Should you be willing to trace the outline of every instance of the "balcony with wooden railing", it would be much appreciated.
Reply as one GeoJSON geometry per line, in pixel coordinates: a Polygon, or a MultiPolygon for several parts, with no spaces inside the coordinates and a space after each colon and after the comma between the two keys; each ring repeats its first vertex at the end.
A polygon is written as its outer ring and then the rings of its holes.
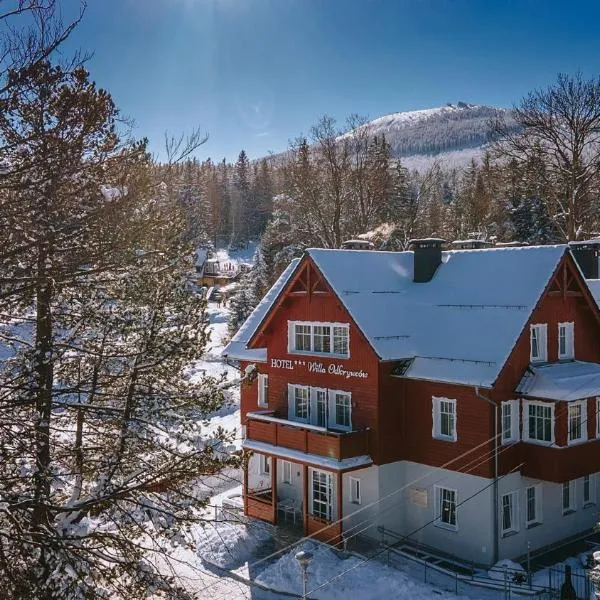
{"type": "Polygon", "coordinates": [[[277,417],[273,411],[247,413],[247,439],[262,442],[288,449],[325,457],[336,460],[341,460],[358,456],[368,455],[368,430],[344,432],[333,431],[329,429],[308,424],[295,422],[277,417]]]}

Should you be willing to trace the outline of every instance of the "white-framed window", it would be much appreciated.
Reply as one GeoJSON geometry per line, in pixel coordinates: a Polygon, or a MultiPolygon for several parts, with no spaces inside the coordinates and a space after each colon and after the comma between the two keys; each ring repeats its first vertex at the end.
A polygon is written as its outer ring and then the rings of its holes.
{"type": "Polygon", "coordinates": [[[532,324],[530,330],[530,358],[531,362],[543,362],[547,361],[547,324],[532,324]]]}
{"type": "Polygon", "coordinates": [[[575,511],[575,487],[576,481],[572,480],[562,484],[562,506],[563,514],[569,513],[575,511]]]}
{"type": "Polygon", "coordinates": [[[595,474],[591,474],[583,476],[583,507],[595,504],[596,500],[596,478],[595,474]]]}
{"type": "Polygon", "coordinates": [[[333,513],[333,504],[334,500],[333,493],[333,478],[330,472],[315,469],[311,469],[310,504],[310,515],[326,521],[331,521],[333,513]]]}
{"type": "Polygon", "coordinates": [[[352,408],[351,393],[341,390],[331,390],[294,384],[288,384],[288,420],[347,431],[352,430],[352,408]]]}
{"type": "Polygon", "coordinates": [[[510,400],[501,403],[501,423],[502,427],[501,442],[503,444],[508,444],[519,440],[519,424],[518,420],[519,416],[518,412],[519,400],[510,400]]]}
{"type": "Polygon", "coordinates": [[[306,423],[309,423],[309,406],[310,388],[306,386],[292,384],[288,384],[288,420],[306,423]]]}
{"type": "Polygon", "coordinates": [[[547,443],[551,444],[555,442],[554,423],[554,412],[555,408],[554,403],[541,402],[537,401],[525,401],[523,404],[523,440],[536,443],[547,443]]]}
{"type": "Polygon", "coordinates": [[[519,532],[518,495],[518,491],[511,491],[513,492],[506,493],[501,496],[501,520],[502,534],[505,535],[510,533],[519,532]]]}
{"type": "Polygon", "coordinates": [[[351,403],[351,394],[347,392],[336,390],[329,390],[330,402],[330,407],[329,411],[330,419],[330,427],[345,430],[351,430],[352,426],[351,417],[352,408],[351,403]]]}
{"type": "Polygon", "coordinates": [[[526,505],[526,525],[531,526],[542,522],[542,488],[541,484],[536,484],[531,486],[526,487],[525,493],[526,505]]]}
{"type": "Polygon", "coordinates": [[[306,322],[288,321],[288,352],[309,354],[328,355],[344,358],[349,358],[349,324],[320,322],[306,322]]]}
{"type": "Polygon", "coordinates": [[[288,484],[292,484],[292,463],[288,461],[282,461],[282,479],[283,483],[288,484]]]}
{"type": "Polygon", "coordinates": [[[446,488],[439,486],[434,486],[436,506],[436,519],[435,524],[436,526],[456,531],[458,530],[457,509],[457,490],[446,488]]]}
{"type": "Polygon", "coordinates": [[[349,501],[354,504],[361,504],[361,494],[360,479],[353,477],[349,477],[349,501]]]}
{"type": "Polygon", "coordinates": [[[259,475],[270,475],[271,471],[271,457],[263,454],[259,454],[259,475]]]}
{"type": "Polygon", "coordinates": [[[433,427],[432,434],[434,438],[450,441],[457,441],[457,427],[456,400],[439,397],[432,397],[432,411],[433,427]]]}
{"type": "Polygon", "coordinates": [[[587,400],[572,402],[568,404],[568,444],[575,443],[587,440],[587,400]]]}
{"type": "Polygon", "coordinates": [[[258,374],[258,406],[264,407],[268,406],[268,374],[258,374]]]}
{"type": "Polygon", "coordinates": [[[559,360],[566,360],[574,358],[574,323],[572,322],[558,323],[558,356],[559,360]]]}
{"type": "Polygon", "coordinates": [[[600,397],[596,397],[596,437],[600,437],[600,397]]]}

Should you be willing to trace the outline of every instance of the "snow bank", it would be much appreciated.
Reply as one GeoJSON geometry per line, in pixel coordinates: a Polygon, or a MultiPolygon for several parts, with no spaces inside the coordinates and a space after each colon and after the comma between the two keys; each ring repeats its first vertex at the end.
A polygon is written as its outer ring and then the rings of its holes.
{"type": "Polygon", "coordinates": [[[300,595],[302,591],[302,580],[300,568],[295,558],[296,552],[303,550],[313,552],[313,558],[308,571],[308,591],[311,596],[311,592],[337,575],[341,576],[313,593],[315,598],[331,600],[348,600],[348,598],[359,598],[363,600],[378,600],[382,598],[393,598],[397,600],[430,600],[432,597],[457,600],[457,596],[442,591],[429,585],[417,582],[411,579],[402,572],[374,561],[365,562],[353,555],[345,558],[327,546],[310,542],[306,542],[283,556],[276,562],[265,569],[255,580],[259,583],[283,591],[300,595]]]}
{"type": "Polygon", "coordinates": [[[248,562],[255,560],[258,549],[262,546],[271,542],[272,538],[272,530],[268,525],[253,521],[247,524],[242,524],[225,522],[209,523],[192,531],[192,535],[198,556],[206,564],[230,570],[238,568],[248,562]]]}
{"type": "Polygon", "coordinates": [[[505,571],[506,569],[508,581],[515,581],[515,576],[527,578],[527,573],[520,564],[505,558],[496,563],[488,572],[488,576],[493,580],[504,581],[505,575],[505,571]]]}

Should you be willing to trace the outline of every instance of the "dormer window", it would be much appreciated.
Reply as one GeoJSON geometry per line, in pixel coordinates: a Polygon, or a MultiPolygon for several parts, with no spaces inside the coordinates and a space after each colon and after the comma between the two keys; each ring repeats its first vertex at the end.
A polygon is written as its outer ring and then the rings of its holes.
{"type": "Polygon", "coordinates": [[[535,324],[531,325],[530,334],[530,358],[531,362],[547,362],[547,324],[535,324]]]}
{"type": "Polygon", "coordinates": [[[341,323],[303,322],[299,322],[289,321],[288,326],[289,335],[288,338],[288,351],[291,353],[303,353],[310,354],[329,355],[341,358],[349,358],[349,325],[341,323]]]}
{"type": "Polygon", "coordinates": [[[558,356],[559,360],[569,360],[574,358],[574,322],[567,322],[565,323],[559,323],[558,328],[558,356]]]}

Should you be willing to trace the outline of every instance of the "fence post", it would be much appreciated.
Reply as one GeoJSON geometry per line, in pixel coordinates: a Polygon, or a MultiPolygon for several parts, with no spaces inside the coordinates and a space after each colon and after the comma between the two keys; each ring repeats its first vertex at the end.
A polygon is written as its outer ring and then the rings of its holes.
{"type": "Polygon", "coordinates": [[[507,589],[507,581],[508,583],[507,576],[507,568],[505,564],[504,569],[504,594],[505,600],[509,599],[508,598],[507,589]]]}
{"type": "Polygon", "coordinates": [[[458,572],[455,572],[455,594],[458,595],[458,572]]]}
{"type": "Polygon", "coordinates": [[[428,562],[424,561],[424,582],[427,583],[427,563],[428,562]]]}

